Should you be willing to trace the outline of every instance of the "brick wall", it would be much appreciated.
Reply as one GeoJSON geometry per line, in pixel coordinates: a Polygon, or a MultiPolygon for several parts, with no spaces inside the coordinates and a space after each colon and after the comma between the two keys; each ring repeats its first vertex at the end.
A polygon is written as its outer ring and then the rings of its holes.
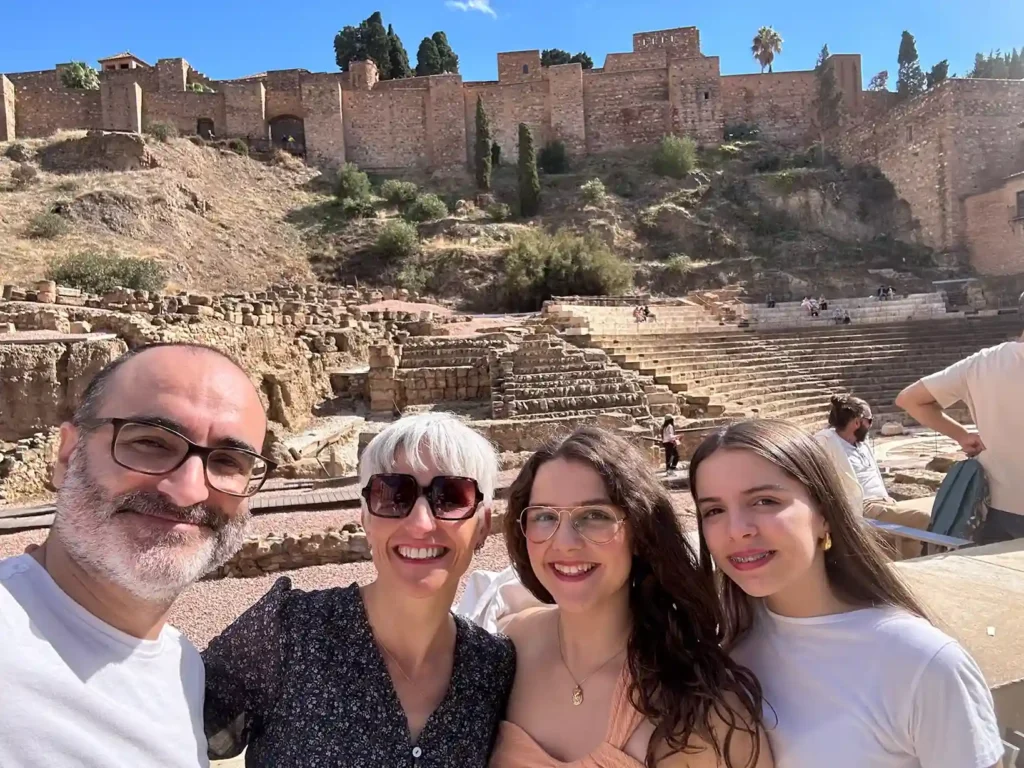
{"type": "Polygon", "coordinates": [[[285,115],[304,117],[301,85],[303,74],[301,70],[280,70],[268,72],[264,80],[267,91],[266,96],[266,112],[268,120],[285,115]]]}
{"type": "Polygon", "coordinates": [[[699,30],[695,27],[685,27],[658,31],[637,33],[633,34],[633,50],[637,52],[644,51],[654,48],[670,51],[675,58],[693,58],[701,56],[699,30]]]}
{"type": "Polygon", "coordinates": [[[527,51],[498,53],[498,65],[499,81],[506,82],[540,81],[543,77],[539,50],[531,50],[527,51]]]}
{"type": "Polygon", "coordinates": [[[587,149],[588,153],[600,153],[642,144],[652,144],[671,131],[671,115],[668,74],[667,70],[646,70],[635,72],[610,73],[602,72],[588,72],[583,75],[583,91],[587,149]]]}
{"type": "Polygon", "coordinates": [[[650,69],[665,69],[668,65],[668,53],[664,50],[651,50],[651,51],[628,53],[611,53],[606,55],[605,63],[602,72],[617,72],[650,69]]]}
{"type": "Polygon", "coordinates": [[[550,137],[550,123],[548,90],[549,80],[538,79],[534,81],[510,84],[492,83],[467,83],[464,87],[464,98],[467,156],[476,141],[475,116],[477,96],[481,97],[490,122],[492,141],[498,141],[505,162],[514,162],[518,151],[518,124],[525,123],[530,127],[535,145],[539,150],[550,137]]]}
{"type": "Polygon", "coordinates": [[[552,137],[562,140],[565,144],[570,155],[580,156],[586,152],[586,138],[582,75],[583,70],[579,63],[551,67],[546,70],[548,85],[548,112],[552,137]]]}
{"type": "Polygon", "coordinates": [[[135,132],[140,132],[142,128],[142,90],[136,82],[115,84],[108,82],[102,82],[100,92],[102,116],[102,124],[105,129],[135,132]]]}
{"type": "Polygon", "coordinates": [[[427,161],[425,149],[427,145],[427,89],[388,89],[384,81],[371,91],[355,90],[343,90],[343,109],[345,141],[347,160],[366,168],[391,168],[424,166],[427,161]]]}
{"type": "Polygon", "coordinates": [[[16,137],[15,123],[16,119],[16,97],[13,83],[5,76],[0,73],[0,141],[13,141],[16,137]]]}
{"type": "Polygon", "coordinates": [[[38,137],[50,135],[59,130],[91,129],[100,127],[101,121],[100,90],[74,90],[66,88],[57,81],[57,85],[24,87],[16,86],[17,109],[16,114],[16,134],[21,137],[38,137]]]}
{"type": "Polygon", "coordinates": [[[160,59],[156,66],[159,90],[166,93],[184,90],[187,79],[188,72],[190,68],[187,62],[181,58],[171,58],[169,59],[160,59]]]}
{"type": "Polygon", "coordinates": [[[256,138],[266,138],[268,134],[265,107],[265,87],[261,81],[249,82],[223,83],[220,88],[224,98],[225,124],[223,135],[230,136],[256,138]]]}
{"type": "Polygon", "coordinates": [[[994,189],[967,197],[965,201],[966,237],[971,256],[971,264],[979,273],[987,275],[1007,275],[1024,273],[1024,211],[1018,210],[1018,194],[1024,194],[1024,174],[1018,174],[1005,180],[994,189]]]}
{"type": "Polygon", "coordinates": [[[457,75],[445,75],[428,78],[429,86],[427,94],[426,129],[428,157],[427,161],[431,168],[438,169],[460,168],[465,166],[468,149],[466,123],[464,117],[464,106],[465,102],[461,77],[457,75]]]}
{"type": "Polygon", "coordinates": [[[340,82],[337,76],[332,75],[308,75],[303,78],[301,84],[302,109],[305,116],[304,125],[307,154],[312,160],[327,166],[336,166],[346,162],[346,151],[340,82]]]}
{"type": "MultiPolygon", "coordinates": [[[[143,126],[158,122],[170,123],[183,135],[197,134],[197,123],[200,118],[214,120],[214,135],[221,136],[228,134],[228,121],[226,110],[229,100],[235,96],[234,92],[200,93],[189,91],[168,92],[160,91],[143,92],[143,126]]],[[[258,104],[256,97],[248,108],[258,110],[258,104]]],[[[261,137],[259,133],[241,133],[255,137],[261,137]]],[[[254,117],[251,131],[256,128],[254,117]]],[[[237,106],[237,102],[231,102],[237,106]]]]}
{"type": "Polygon", "coordinates": [[[718,57],[705,57],[698,59],[675,60],[669,70],[670,97],[672,108],[672,131],[677,134],[693,136],[699,143],[712,144],[721,141],[723,134],[724,108],[718,57]]]}
{"type": "Polygon", "coordinates": [[[810,114],[816,89],[816,80],[813,72],[801,71],[769,74],[731,75],[721,77],[723,120],[726,126],[737,123],[752,123],[758,126],[763,137],[777,141],[803,142],[810,134],[811,128],[810,114]]]}

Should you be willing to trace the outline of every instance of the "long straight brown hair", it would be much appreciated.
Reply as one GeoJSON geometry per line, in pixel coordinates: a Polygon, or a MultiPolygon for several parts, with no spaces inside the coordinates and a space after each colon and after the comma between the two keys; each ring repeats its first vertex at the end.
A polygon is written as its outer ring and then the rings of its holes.
{"type": "Polygon", "coordinates": [[[551,605],[555,601],[532,570],[520,517],[528,505],[537,469],[556,458],[587,465],[600,475],[611,502],[624,513],[634,546],[628,599],[633,623],[627,645],[627,663],[630,675],[630,701],[656,728],[648,747],[645,765],[652,767],[666,755],[655,752],[663,742],[671,752],[693,752],[693,736],[710,744],[726,768],[738,768],[730,753],[735,732],[751,735],[753,754],[746,766],[756,765],[760,748],[762,692],[754,674],[730,658],[722,647],[719,628],[724,624],[711,575],[698,567],[696,554],[684,535],[667,492],[637,448],[620,436],[596,427],[581,427],[565,438],[551,443],[532,455],[512,485],[503,526],[510,559],[519,578],[536,598],[551,605]],[[725,728],[715,728],[719,719],[725,728]]]}
{"type": "MultiPolygon", "coordinates": [[[[704,461],[719,450],[746,450],[766,459],[803,485],[807,490],[816,508],[826,521],[833,542],[825,557],[826,575],[831,586],[846,602],[865,607],[897,606],[914,615],[927,618],[926,612],[908,587],[893,569],[876,535],[861,524],[844,492],[841,479],[829,456],[817,440],[793,424],[777,420],[759,419],[734,423],[709,436],[699,445],[690,462],[689,471],[690,490],[695,503],[699,497],[697,470],[704,461]]],[[[723,635],[727,648],[738,641],[751,626],[757,603],[720,570],[716,571],[699,523],[701,568],[709,576],[714,575],[722,602],[725,621],[723,635]]]]}

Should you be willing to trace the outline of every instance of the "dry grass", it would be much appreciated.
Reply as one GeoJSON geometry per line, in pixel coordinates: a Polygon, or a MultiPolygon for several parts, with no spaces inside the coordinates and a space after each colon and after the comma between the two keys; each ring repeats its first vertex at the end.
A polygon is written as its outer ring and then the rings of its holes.
{"type": "MultiPolygon", "coordinates": [[[[285,215],[320,198],[308,186],[316,172],[299,163],[271,166],[212,148],[198,147],[185,140],[172,139],[168,144],[154,143],[148,146],[160,165],[155,169],[123,172],[90,172],[57,175],[41,171],[35,182],[17,189],[10,178],[17,164],[1,156],[6,145],[0,147],[0,282],[27,283],[41,277],[50,258],[89,249],[104,251],[112,249],[125,255],[157,259],[165,265],[170,281],[182,287],[210,290],[261,288],[278,279],[312,280],[306,247],[296,228],[285,221],[285,215]],[[70,209],[68,234],[56,240],[33,239],[26,235],[30,221],[60,201],[70,209]]],[[[48,143],[83,136],[84,132],[62,132],[51,138],[21,141],[33,152],[48,143]]]]}

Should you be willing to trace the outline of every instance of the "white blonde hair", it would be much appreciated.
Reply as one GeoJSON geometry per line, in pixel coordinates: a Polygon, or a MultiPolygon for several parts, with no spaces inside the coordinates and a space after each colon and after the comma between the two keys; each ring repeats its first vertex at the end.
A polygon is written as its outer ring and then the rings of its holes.
{"type": "Polygon", "coordinates": [[[494,447],[486,438],[462,422],[453,414],[442,412],[427,412],[401,418],[376,435],[366,447],[359,461],[360,484],[364,486],[374,474],[392,472],[397,455],[401,452],[412,469],[417,472],[425,469],[428,464],[445,474],[475,478],[486,503],[492,502],[498,473],[498,458],[494,447]]]}

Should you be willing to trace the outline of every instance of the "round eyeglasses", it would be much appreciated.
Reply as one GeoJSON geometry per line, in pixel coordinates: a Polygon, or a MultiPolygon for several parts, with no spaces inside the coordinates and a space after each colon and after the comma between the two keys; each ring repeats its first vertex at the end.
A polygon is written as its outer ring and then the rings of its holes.
{"type": "Polygon", "coordinates": [[[586,540],[598,545],[607,543],[613,539],[624,523],[624,519],[615,508],[609,505],[588,505],[579,507],[565,508],[542,506],[531,506],[524,509],[519,518],[519,524],[524,534],[529,541],[536,544],[544,543],[553,537],[562,523],[563,516],[567,515],[571,525],[577,533],[586,540]]]}

